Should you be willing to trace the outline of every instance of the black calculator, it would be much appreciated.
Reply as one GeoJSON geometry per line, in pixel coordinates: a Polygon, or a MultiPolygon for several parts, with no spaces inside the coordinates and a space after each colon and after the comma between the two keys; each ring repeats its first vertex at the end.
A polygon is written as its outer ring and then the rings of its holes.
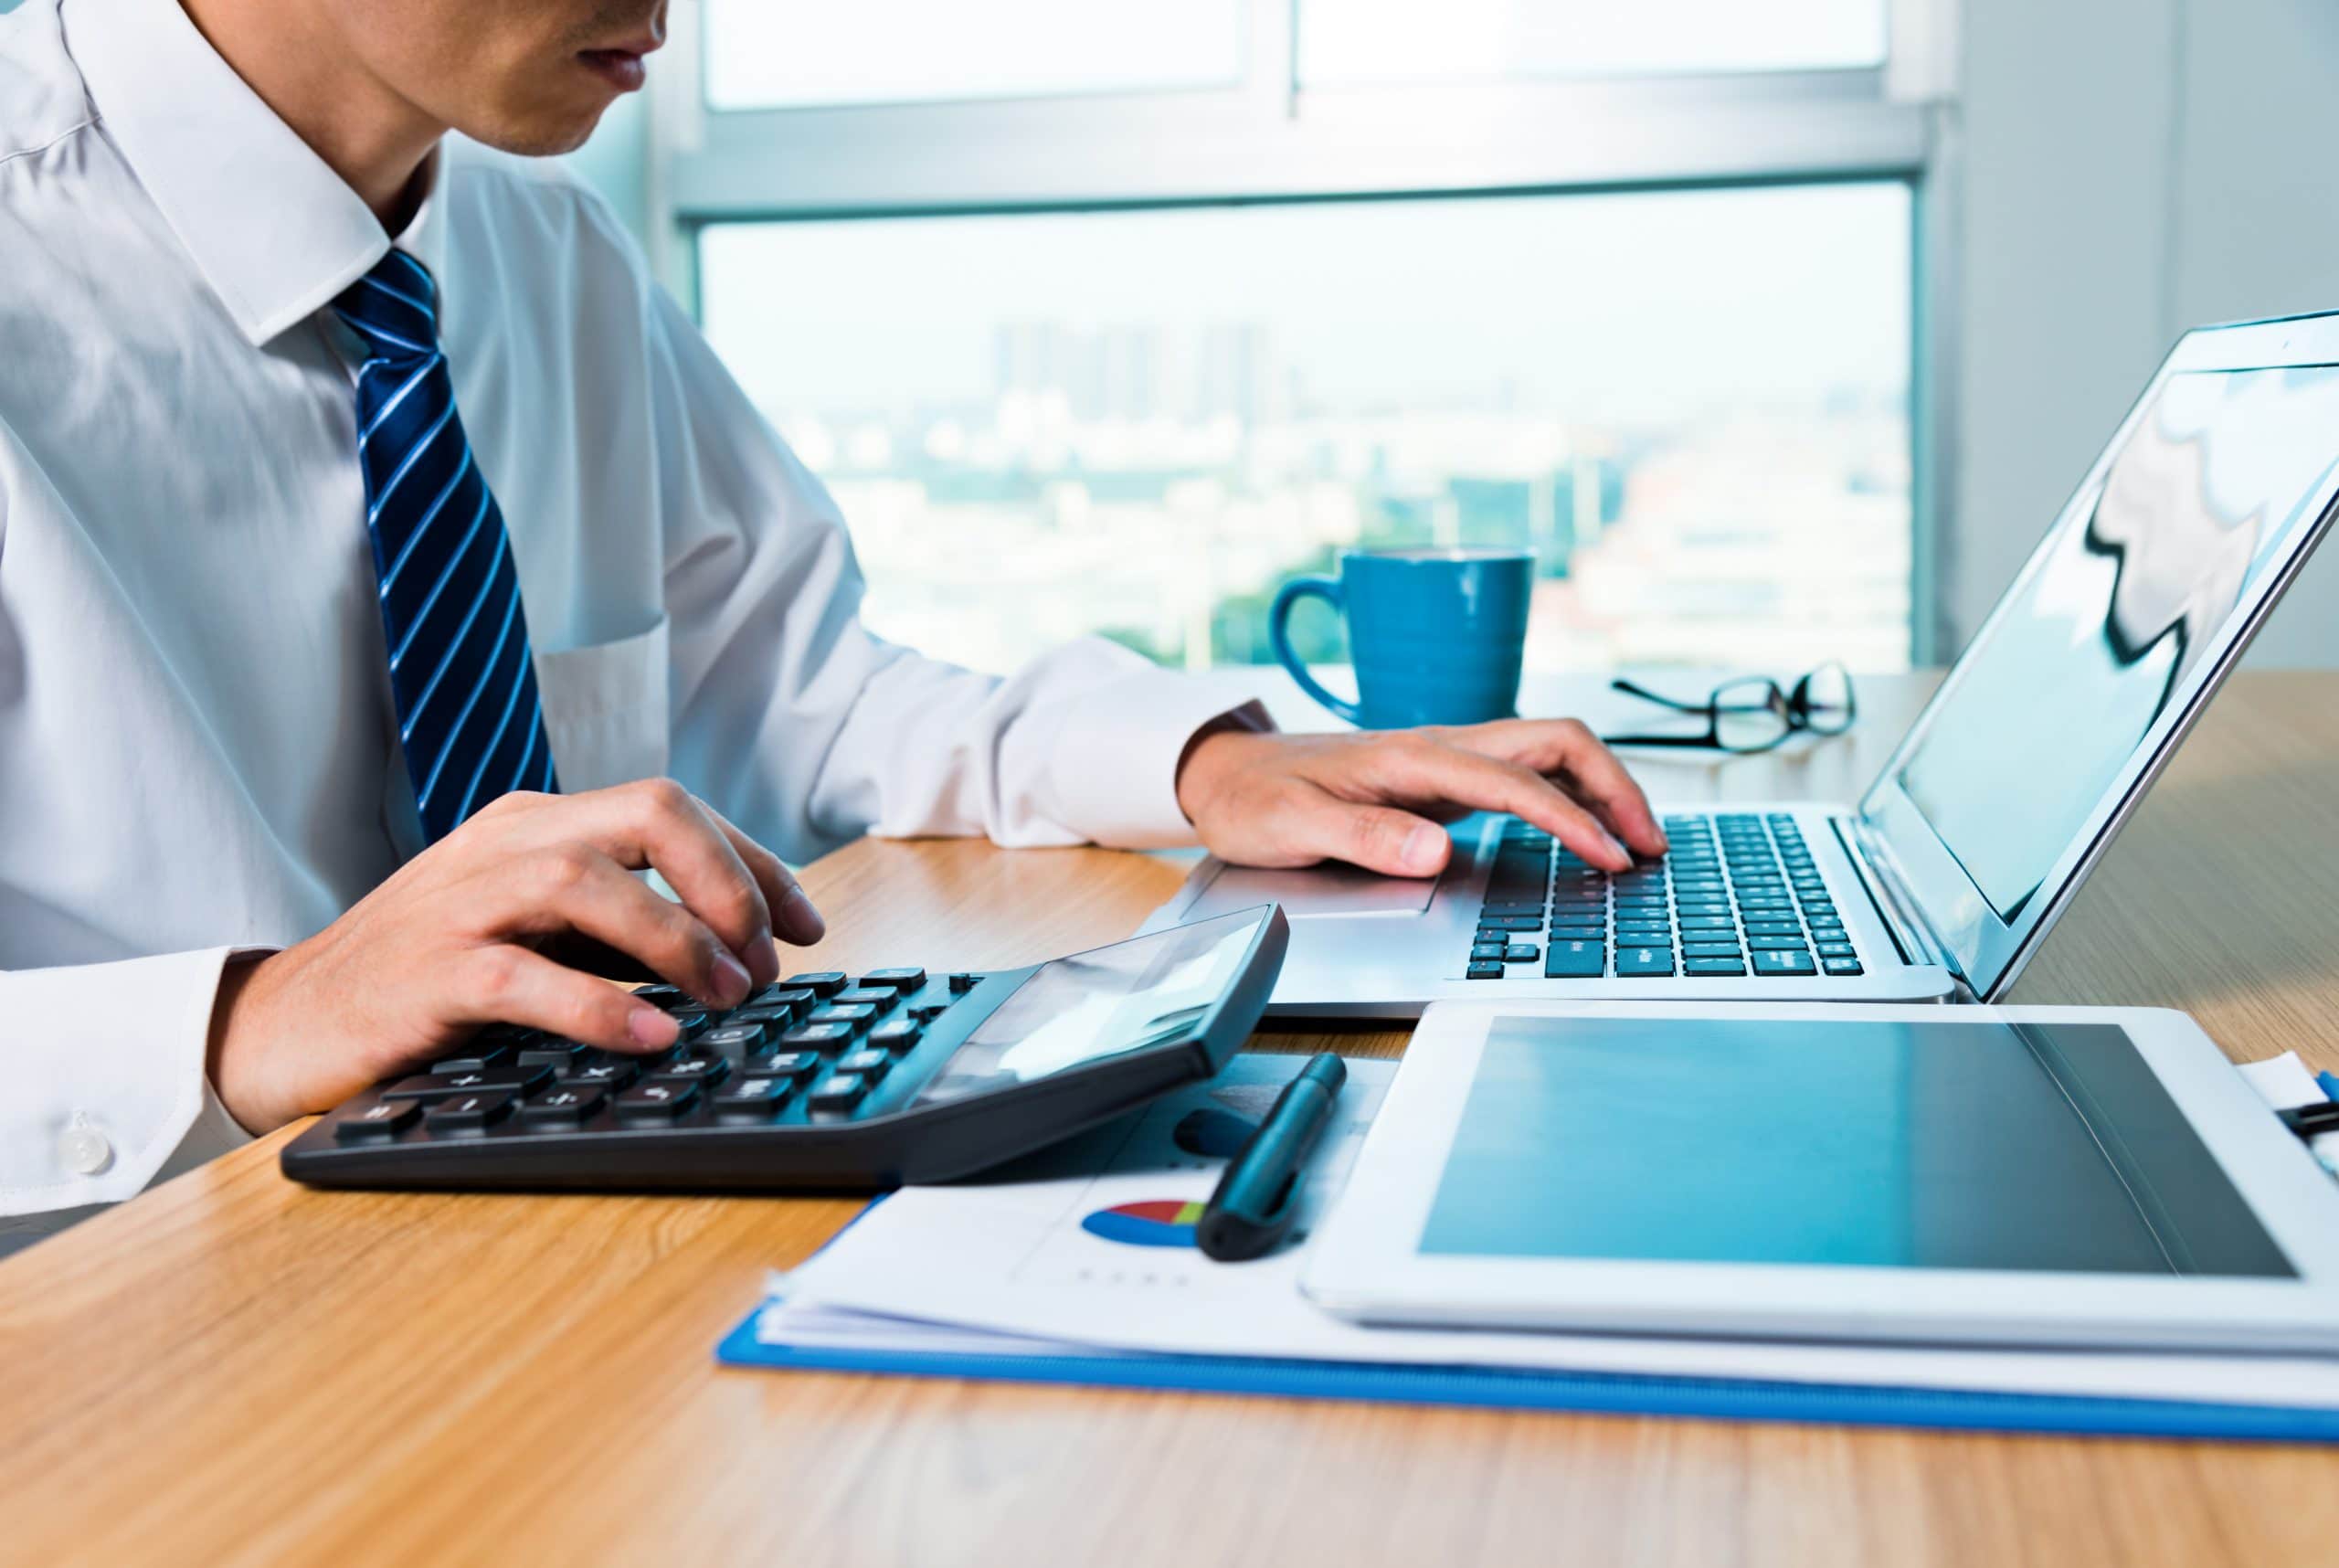
{"type": "Polygon", "coordinates": [[[1282,964],[1289,930],[1280,908],[1267,904],[1032,966],[993,972],[931,972],[914,967],[791,975],[727,1012],[710,1012],[671,986],[640,991],[683,1022],[682,1043],[653,1056],[605,1052],[536,1032],[492,1027],[427,1070],[366,1092],[326,1114],[284,1148],[285,1174],[314,1185],[408,1189],[750,1192],[873,1189],[967,1176],[1081,1131],[1221,1070],[1259,1021],[1282,964]]]}

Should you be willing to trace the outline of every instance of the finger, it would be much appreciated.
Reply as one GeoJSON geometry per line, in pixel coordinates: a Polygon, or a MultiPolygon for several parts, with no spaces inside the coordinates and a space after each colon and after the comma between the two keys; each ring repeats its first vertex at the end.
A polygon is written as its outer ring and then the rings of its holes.
{"type": "Polygon", "coordinates": [[[476,948],[455,964],[457,1023],[509,1022],[606,1049],[639,1053],[666,1049],[676,1044],[680,1031],[673,1018],[616,985],[585,975],[514,945],[502,944],[476,948]]]}
{"type": "MultiPolygon", "coordinates": [[[[651,779],[571,797],[569,810],[557,814],[556,832],[582,840],[628,869],[657,869],[685,907],[717,935],[743,964],[771,932],[771,915],[760,887],[727,837],[718,830],[705,809],[684,788],[670,779],[651,779]]],[[[767,962],[776,971],[776,953],[767,962]]]]}
{"type": "MultiPolygon", "coordinates": [[[[720,812],[702,800],[699,804],[729,842],[760,887],[773,916],[774,932],[800,946],[819,942],[826,933],[825,920],[793,874],[776,855],[736,827],[720,812]]],[[[778,961],[776,950],[771,954],[773,975],[760,978],[763,984],[777,977],[778,961]]]]}
{"type": "Polygon", "coordinates": [[[1443,828],[1406,810],[1356,803],[1317,790],[1302,801],[1279,837],[1300,856],[1342,860],[1383,874],[1413,877],[1434,876],[1443,870],[1451,854],[1451,838],[1443,828]]]}
{"type": "Polygon", "coordinates": [[[735,1007],[755,988],[751,974],[722,938],[684,906],[663,897],[604,853],[585,843],[572,841],[482,872],[477,898],[504,904],[495,925],[500,931],[539,936],[576,933],[624,953],[710,1006],[735,1007]]]}
{"type": "Polygon", "coordinates": [[[1451,744],[1429,743],[1391,747],[1384,761],[1386,781],[1408,796],[1434,799],[1485,810],[1505,811],[1551,833],[1563,845],[1593,865],[1617,872],[1630,867],[1632,854],[1585,809],[1537,770],[1451,744]]]}
{"type": "Polygon", "coordinates": [[[1576,799],[1588,805],[1612,832],[1633,850],[1646,856],[1662,855],[1670,845],[1642,789],[1611,749],[1580,721],[1508,720],[1454,732],[1455,743],[1529,768],[1540,773],[1563,775],[1576,799]]]}

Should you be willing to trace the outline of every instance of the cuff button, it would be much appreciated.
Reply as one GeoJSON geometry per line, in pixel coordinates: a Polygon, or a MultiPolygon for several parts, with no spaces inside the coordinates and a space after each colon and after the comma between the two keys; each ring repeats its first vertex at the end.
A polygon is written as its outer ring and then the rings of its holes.
{"type": "Polygon", "coordinates": [[[97,1128],[78,1125],[62,1133],[58,1141],[58,1156],[67,1169],[78,1175],[93,1176],[103,1172],[112,1162],[113,1151],[110,1139],[97,1128]]]}

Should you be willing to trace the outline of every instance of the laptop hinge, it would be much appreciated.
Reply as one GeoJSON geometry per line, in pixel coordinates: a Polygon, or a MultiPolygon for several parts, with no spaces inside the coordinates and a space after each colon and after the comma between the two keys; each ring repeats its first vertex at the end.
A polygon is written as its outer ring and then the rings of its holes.
{"type": "Polygon", "coordinates": [[[1840,815],[1830,819],[1831,825],[1877,911],[1907,963],[1939,967],[1959,975],[1954,959],[1934,940],[1889,855],[1855,815],[1840,815]]]}

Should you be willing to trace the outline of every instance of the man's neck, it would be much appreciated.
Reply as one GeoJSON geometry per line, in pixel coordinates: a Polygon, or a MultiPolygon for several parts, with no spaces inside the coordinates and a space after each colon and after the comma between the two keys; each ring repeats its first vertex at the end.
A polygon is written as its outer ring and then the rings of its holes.
{"type": "Polygon", "coordinates": [[[292,0],[181,0],[182,5],[203,36],[259,97],[356,192],[393,237],[404,229],[420,202],[422,167],[446,130],[400,97],[355,60],[320,7],[292,0]]]}

